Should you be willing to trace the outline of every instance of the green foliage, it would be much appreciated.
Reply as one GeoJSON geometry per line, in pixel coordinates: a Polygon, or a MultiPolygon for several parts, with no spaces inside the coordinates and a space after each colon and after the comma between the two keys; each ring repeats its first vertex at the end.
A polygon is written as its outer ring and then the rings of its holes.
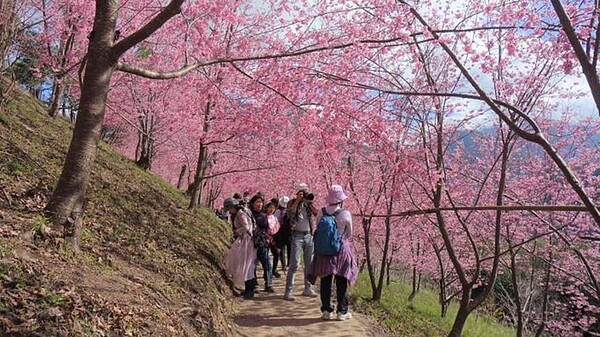
{"type": "MultiPolygon", "coordinates": [[[[451,304],[446,317],[441,318],[437,292],[422,288],[412,302],[407,299],[411,291],[410,285],[399,282],[392,282],[389,286],[384,288],[382,299],[379,304],[366,299],[372,295],[368,276],[363,273],[352,290],[352,298],[357,310],[366,312],[380,320],[399,337],[444,336],[449,332],[458,308],[456,303],[451,304]]],[[[462,336],[467,337],[502,337],[515,336],[515,330],[494,321],[494,319],[486,315],[480,315],[475,312],[471,314],[465,326],[462,336]]]]}
{"type": "Polygon", "coordinates": [[[22,176],[26,169],[18,160],[13,160],[8,163],[8,168],[11,176],[22,176]]]}
{"type": "Polygon", "coordinates": [[[50,223],[49,219],[42,215],[36,215],[33,220],[34,220],[34,237],[41,238],[45,237],[45,236],[49,230],[50,227],[50,223]]]}
{"type": "Polygon", "coordinates": [[[50,293],[52,294],[47,294],[43,299],[44,302],[49,306],[58,306],[63,305],[69,302],[66,298],[58,294],[50,293]]]}
{"type": "Polygon", "coordinates": [[[141,46],[138,48],[136,53],[139,58],[145,59],[149,57],[153,54],[153,50],[147,46],[141,46]]]}

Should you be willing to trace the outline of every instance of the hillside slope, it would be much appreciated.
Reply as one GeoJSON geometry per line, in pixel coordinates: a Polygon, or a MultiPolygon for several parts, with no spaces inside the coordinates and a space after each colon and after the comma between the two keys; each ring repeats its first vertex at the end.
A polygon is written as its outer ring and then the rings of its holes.
{"type": "Polygon", "coordinates": [[[160,179],[139,169],[105,144],[101,144],[87,196],[88,200],[80,255],[74,256],[70,251],[58,250],[36,236],[47,224],[42,211],[57,180],[71,134],[72,125],[61,119],[53,120],[45,115],[43,109],[34,99],[23,93],[17,93],[0,112],[0,336],[221,336],[229,333],[228,322],[233,310],[228,299],[232,294],[223,276],[222,262],[229,234],[226,224],[218,220],[207,210],[191,212],[181,207],[187,203],[184,195],[160,179]]]}

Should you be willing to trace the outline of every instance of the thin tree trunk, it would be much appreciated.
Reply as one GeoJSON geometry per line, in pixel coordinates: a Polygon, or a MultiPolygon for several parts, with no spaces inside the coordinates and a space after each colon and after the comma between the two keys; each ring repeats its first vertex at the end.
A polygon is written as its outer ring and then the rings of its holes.
{"type": "Polygon", "coordinates": [[[391,256],[388,260],[387,265],[386,281],[386,285],[389,286],[390,284],[391,279],[390,276],[391,270],[390,272],[391,267],[392,259],[391,256]]]}
{"type": "MultiPolygon", "coordinates": [[[[542,319],[536,331],[535,337],[540,337],[544,331],[546,326],[547,314],[546,315],[548,304],[548,295],[550,276],[551,267],[551,263],[549,263],[547,265],[546,275],[544,285],[543,295],[543,299],[541,311],[542,315],[542,319]]],[[[550,262],[552,261],[552,252],[550,252],[549,261],[550,262]]],[[[552,244],[551,240],[550,238],[550,244],[552,244]]]]}
{"type": "Polygon", "coordinates": [[[441,254],[441,249],[432,241],[432,246],[436,255],[439,267],[440,272],[439,289],[439,301],[441,308],[441,316],[442,318],[447,315],[448,303],[446,299],[446,287],[445,270],[441,254]]]}
{"type": "Polygon", "coordinates": [[[522,337],[524,325],[523,324],[523,316],[522,305],[520,299],[519,284],[518,286],[517,276],[516,255],[509,240],[510,265],[511,267],[511,282],[512,282],[515,294],[514,299],[516,308],[517,316],[517,326],[516,337],[522,337]]]}
{"type": "Polygon", "coordinates": [[[63,94],[63,85],[58,81],[61,81],[57,78],[56,77],[53,86],[52,96],[51,103],[49,108],[48,113],[51,117],[56,117],[58,114],[58,108],[60,104],[61,98],[63,94]]]}
{"type": "MultiPolygon", "coordinates": [[[[379,273],[377,287],[377,291],[373,293],[373,300],[378,302],[381,300],[384,282],[385,272],[387,268],[387,256],[389,251],[389,247],[391,235],[391,217],[385,217],[385,237],[379,273]]],[[[391,193],[389,202],[387,206],[387,214],[391,215],[393,208],[393,201],[394,203],[393,193],[391,193]]],[[[395,174],[392,178],[392,191],[394,190],[395,174]]]]}
{"type": "Polygon", "coordinates": [[[184,181],[186,170],[187,172],[187,165],[183,165],[180,172],[179,179],[178,177],[177,189],[181,189],[184,181]]]}
{"type": "MultiPolygon", "coordinates": [[[[202,199],[202,193],[204,182],[204,175],[206,171],[208,161],[207,159],[208,151],[208,147],[201,141],[196,169],[196,173],[195,173],[191,199],[188,209],[196,209],[202,199]]],[[[210,117],[210,113],[211,109],[214,104],[211,100],[209,96],[205,109],[203,129],[205,133],[209,131],[210,127],[209,125],[210,117]]]]}
{"type": "Polygon", "coordinates": [[[412,286],[412,290],[409,296],[408,297],[408,301],[412,301],[415,297],[417,293],[417,272],[416,267],[413,262],[412,271],[412,280],[411,284],[412,286]]]}
{"type": "Polygon", "coordinates": [[[452,327],[450,333],[449,331],[448,337],[460,337],[465,324],[468,317],[470,313],[469,308],[469,304],[471,293],[471,289],[463,289],[463,292],[461,300],[459,304],[459,309],[456,316],[452,327]]]}
{"type": "MultiPolygon", "coordinates": [[[[59,73],[55,78],[53,88],[51,104],[49,108],[48,112],[51,117],[56,117],[58,114],[58,108],[62,99],[64,91],[64,83],[62,82],[64,75],[63,73],[59,73]]],[[[75,38],[75,34],[71,33],[65,42],[63,46],[60,51],[60,61],[61,71],[63,71],[67,64],[67,56],[71,50],[73,46],[75,38]]],[[[72,24],[69,28],[73,29],[72,24]]]]}
{"type": "Polygon", "coordinates": [[[375,273],[371,254],[370,235],[370,231],[371,219],[362,217],[362,222],[364,234],[365,244],[364,242],[365,248],[365,253],[367,269],[371,286],[372,292],[372,299],[381,295],[377,293],[377,289],[375,277],[375,273]]]}
{"type": "Polygon", "coordinates": [[[201,143],[198,157],[196,173],[195,173],[193,186],[192,193],[192,197],[190,201],[189,209],[196,209],[199,205],[199,203],[202,197],[202,194],[204,178],[203,179],[204,174],[206,159],[207,149],[205,145],[201,143]]]}

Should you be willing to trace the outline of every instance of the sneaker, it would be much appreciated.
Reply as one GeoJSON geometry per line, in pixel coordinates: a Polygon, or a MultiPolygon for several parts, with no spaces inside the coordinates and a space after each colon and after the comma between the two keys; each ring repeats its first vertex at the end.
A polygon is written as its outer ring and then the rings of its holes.
{"type": "Polygon", "coordinates": [[[283,298],[285,300],[290,301],[294,301],[295,299],[295,298],[292,294],[288,293],[286,293],[283,298]]]}
{"type": "Polygon", "coordinates": [[[278,272],[273,272],[273,277],[278,278],[282,277],[280,276],[282,275],[278,272]]]}
{"type": "Polygon", "coordinates": [[[303,296],[312,297],[317,297],[317,294],[311,289],[305,289],[302,294],[303,296]]]}
{"type": "Polygon", "coordinates": [[[324,311],[321,318],[324,320],[330,320],[331,318],[331,312],[327,311],[324,311]]]}
{"type": "Polygon", "coordinates": [[[253,298],[254,296],[254,292],[248,292],[243,294],[243,299],[248,300],[253,298]]]}
{"type": "Polygon", "coordinates": [[[348,319],[352,318],[352,314],[349,312],[348,312],[344,314],[340,313],[337,314],[337,320],[342,321],[344,321],[348,319]]]}
{"type": "Polygon", "coordinates": [[[267,286],[264,291],[268,293],[274,293],[275,291],[272,286],[267,286]]]}

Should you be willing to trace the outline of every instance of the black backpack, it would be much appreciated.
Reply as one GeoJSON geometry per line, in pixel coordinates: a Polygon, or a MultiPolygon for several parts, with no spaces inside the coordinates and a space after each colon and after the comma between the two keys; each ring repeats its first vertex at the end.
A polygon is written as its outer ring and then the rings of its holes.
{"type": "Polygon", "coordinates": [[[278,232],[274,234],[274,239],[276,244],[278,248],[282,248],[287,245],[290,245],[290,240],[292,235],[292,231],[290,219],[287,212],[286,213],[283,218],[283,221],[278,232]]]}

